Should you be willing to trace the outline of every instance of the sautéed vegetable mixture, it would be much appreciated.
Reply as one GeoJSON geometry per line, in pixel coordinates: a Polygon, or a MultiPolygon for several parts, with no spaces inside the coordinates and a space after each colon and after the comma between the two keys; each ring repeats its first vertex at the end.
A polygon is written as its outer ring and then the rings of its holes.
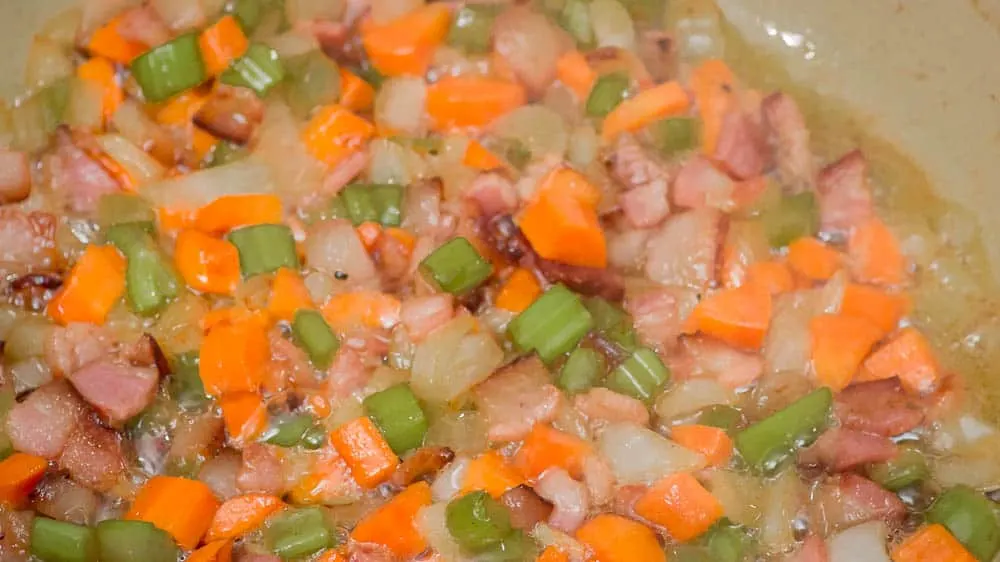
{"type": "Polygon", "coordinates": [[[966,438],[995,431],[966,413],[961,374],[943,368],[927,335],[909,321],[916,268],[897,235],[875,214],[867,158],[858,150],[821,162],[795,99],[786,93],[756,91],[719,57],[703,17],[665,17],[662,4],[641,0],[448,1],[398,0],[86,0],[35,34],[26,73],[28,93],[0,113],[0,341],[0,560],[55,562],[503,561],[550,562],[821,562],[991,562],[1000,550],[1000,518],[988,491],[941,480],[932,461],[945,446],[941,427],[958,422],[966,438]]]}

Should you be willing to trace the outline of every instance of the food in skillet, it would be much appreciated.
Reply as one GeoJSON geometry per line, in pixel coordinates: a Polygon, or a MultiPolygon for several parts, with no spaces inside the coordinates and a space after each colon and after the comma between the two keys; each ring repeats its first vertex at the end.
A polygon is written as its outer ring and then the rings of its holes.
{"type": "Polygon", "coordinates": [[[942,368],[926,336],[908,320],[913,267],[899,240],[874,211],[867,161],[859,151],[820,163],[796,101],[784,93],[759,93],[701,49],[699,18],[682,19],[670,35],[654,28],[655,4],[603,0],[508,4],[393,2],[152,0],[146,4],[93,2],[56,18],[33,39],[27,94],[0,119],[0,260],[4,274],[0,560],[206,562],[477,560],[502,561],[991,561],[1000,547],[1000,526],[992,499],[933,470],[935,454],[995,431],[965,412],[962,379],[942,368]]]}

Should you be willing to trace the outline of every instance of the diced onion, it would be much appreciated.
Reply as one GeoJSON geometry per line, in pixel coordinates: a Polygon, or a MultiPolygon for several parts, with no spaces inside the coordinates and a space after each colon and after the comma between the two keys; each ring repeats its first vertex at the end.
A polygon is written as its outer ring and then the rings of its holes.
{"type": "Polygon", "coordinates": [[[95,523],[95,517],[101,498],[94,492],[66,478],[58,477],[43,480],[36,490],[37,499],[33,505],[41,514],[58,520],[83,525],[91,525],[95,523]]]}
{"type": "Polygon", "coordinates": [[[806,498],[806,492],[795,470],[786,470],[774,480],[764,487],[764,495],[761,507],[761,543],[771,552],[785,552],[794,544],[795,540],[793,525],[806,498]]]}
{"type": "Polygon", "coordinates": [[[884,523],[880,521],[872,521],[852,527],[833,536],[827,542],[829,562],[891,562],[886,552],[886,542],[887,530],[884,523]]]}
{"type": "Polygon", "coordinates": [[[423,0],[371,0],[371,15],[372,19],[375,23],[382,24],[390,22],[423,5],[423,0]]]}
{"type": "Polygon", "coordinates": [[[317,39],[312,33],[308,33],[300,29],[294,29],[287,32],[268,39],[265,43],[275,50],[281,59],[286,59],[305,54],[317,50],[319,46],[317,39]]]}
{"type": "Polygon", "coordinates": [[[724,42],[719,9],[714,0],[681,0],[668,3],[669,14],[677,44],[676,50],[679,61],[688,65],[707,58],[721,58],[724,53],[724,42]]]}
{"type": "Polygon", "coordinates": [[[667,392],[661,394],[654,406],[654,411],[661,419],[668,420],[680,418],[693,413],[705,407],[717,404],[730,404],[735,398],[733,392],[712,379],[706,378],[696,378],[681,382],[667,392]]]}
{"type": "Polygon", "coordinates": [[[533,159],[537,159],[547,156],[561,157],[566,151],[569,139],[569,134],[566,122],[558,113],[547,107],[540,105],[527,105],[510,112],[496,121],[492,127],[493,133],[503,138],[520,141],[531,153],[533,159]]]}
{"type": "Polygon", "coordinates": [[[242,461],[237,454],[228,451],[215,456],[204,463],[198,473],[197,478],[203,482],[221,499],[227,499],[241,494],[237,486],[237,475],[242,465],[242,461]]]}
{"type": "Polygon", "coordinates": [[[443,502],[448,501],[455,497],[459,492],[463,485],[464,480],[469,464],[469,459],[465,457],[459,457],[439,471],[431,488],[433,500],[443,502]]]}
{"type": "MultiPolygon", "coordinates": [[[[363,285],[377,278],[375,266],[350,222],[343,219],[336,219],[319,222],[311,228],[304,245],[306,263],[311,267],[334,276],[338,271],[347,274],[347,281],[353,286],[363,285]]],[[[322,300],[316,302],[325,302],[326,294],[322,300]]]]}
{"type": "Polygon", "coordinates": [[[61,11],[46,21],[37,34],[43,36],[53,41],[57,44],[65,48],[72,48],[77,38],[77,33],[80,28],[82,21],[83,11],[79,6],[74,6],[61,11]]]}
{"type": "Polygon", "coordinates": [[[165,308],[151,329],[151,333],[164,351],[169,354],[177,354],[199,349],[203,332],[199,329],[191,329],[192,326],[199,326],[202,319],[208,311],[208,305],[205,300],[193,294],[186,292],[165,308]]]}
{"type": "Polygon", "coordinates": [[[159,179],[165,174],[165,167],[147,153],[128,141],[122,136],[114,134],[108,134],[97,137],[97,142],[105,152],[126,170],[130,176],[142,184],[159,179]]]}
{"type": "Polygon", "coordinates": [[[416,527],[443,562],[463,562],[470,560],[463,555],[460,546],[451,535],[446,524],[446,513],[447,503],[439,502],[421,509],[417,514],[415,521],[416,527]]]}
{"type": "Polygon", "coordinates": [[[414,77],[399,77],[384,82],[375,99],[374,119],[379,127],[400,134],[415,136],[421,136],[425,129],[424,111],[426,95],[426,83],[422,78],[414,77]]]}
{"type": "Polygon", "coordinates": [[[704,467],[706,463],[704,456],[679,445],[646,428],[631,423],[615,423],[607,426],[598,437],[598,447],[610,466],[620,484],[650,483],[662,477],[673,473],[697,470],[704,467]]]}
{"type": "Polygon", "coordinates": [[[568,146],[568,159],[575,166],[581,168],[585,168],[591,164],[597,157],[599,146],[599,138],[596,131],[592,125],[588,123],[575,127],[569,137],[568,146]]]}
{"type": "Polygon", "coordinates": [[[706,475],[706,485],[722,506],[726,516],[736,523],[749,526],[756,526],[759,520],[759,512],[760,500],[763,494],[764,486],[761,479],[751,474],[724,469],[710,470],[706,475]]]}
{"type": "Polygon", "coordinates": [[[616,0],[593,0],[590,4],[589,9],[593,30],[599,46],[604,47],[618,47],[629,50],[633,50],[636,43],[635,29],[631,18],[628,12],[622,4],[616,0]]]}
{"type": "Polygon", "coordinates": [[[428,446],[435,445],[449,447],[457,453],[475,455],[487,449],[487,426],[482,414],[474,411],[447,412],[433,420],[429,427],[425,442],[428,446]]]}
{"type": "Polygon", "coordinates": [[[39,387],[53,380],[53,375],[47,364],[37,357],[32,357],[13,364],[9,369],[9,373],[14,381],[14,388],[16,393],[20,394],[39,387]]]}
{"type": "Polygon", "coordinates": [[[818,291],[810,290],[781,295],[775,301],[774,310],[763,352],[767,372],[789,371],[803,373],[809,361],[810,347],[808,324],[817,311],[818,291]]]}
{"type": "Polygon", "coordinates": [[[152,183],[141,188],[141,193],[155,205],[177,210],[192,210],[205,205],[220,197],[227,195],[273,193],[276,189],[264,164],[248,159],[226,165],[202,170],[186,175],[152,183]]]}
{"type": "Polygon", "coordinates": [[[25,74],[24,78],[25,86],[30,89],[40,89],[52,84],[61,79],[73,75],[74,69],[72,60],[64,48],[53,40],[45,37],[36,35],[33,39],[29,49],[25,66],[25,74]]]}
{"type": "Polygon", "coordinates": [[[435,330],[417,349],[413,360],[411,386],[417,396],[430,402],[441,403],[450,401],[488,377],[503,361],[504,353],[489,334],[473,331],[475,320],[469,316],[462,316],[435,330]]]}
{"type": "Polygon", "coordinates": [[[103,123],[103,92],[101,86],[95,81],[77,79],[72,80],[66,115],[66,121],[73,129],[90,130],[99,130],[103,123]]]}
{"type": "Polygon", "coordinates": [[[368,173],[371,183],[382,183],[408,185],[427,175],[427,166],[420,155],[399,143],[386,139],[377,139],[369,145],[370,156],[368,173]]]}
{"type": "Polygon", "coordinates": [[[150,4],[159,15],[168,28],[176,32],[191,30],[203,27],[207,22],[207,17],[200,0],[150,0],[150,4]]]}
{"type": "Polygon", "coordinates": [[[335,21],[339,19],[344,10],[345,4],[344,0],[286,0],[285,5],[285,12],[287,20],[292,23],[299,22],[317,20],[328,20],[335,21]]]}
{"type": "Polygon", "coordinates": [[[268,105],[257,135],[258,143],[254,150],[253,158],[267,167],[274,182],[280,187],[281,191],[293,198],[299,198],[318,192],[327,168],[309,154],[301,140],[297,123],[289,107],[283,103],[276,102],[268,105]]]}

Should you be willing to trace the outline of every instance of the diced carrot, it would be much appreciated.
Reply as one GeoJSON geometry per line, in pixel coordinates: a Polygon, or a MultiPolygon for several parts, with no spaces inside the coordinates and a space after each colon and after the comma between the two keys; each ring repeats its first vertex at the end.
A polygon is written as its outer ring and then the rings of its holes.
{"type": "Polygon", "coordinates": [[[856,228],[850,237],[848,245],[848,259],[851,272],[856,281],[884,286],[897,286],[906,282],[906,260],[895,236],[881,220],[874,218],[856,228]]]}
{"type": "Polygon", "coordinates": [[[321,419],[328,417],[332,411],[330,403],[320,392],[311,392],[306,394],[305,401],[305,405],[310,408],[314,415],[321,419]]]}
{"type": "Polygon", "coordinates": [[[595,207],[596,203],[590,193],[595,189],[581,174],[566,168],[559,168],[542,180],[542,185],[521,213],[519,225],[526,238],[541,257],[565,264],[597,268],[605,268],[607,264],[607,243],[595,207]]]}
{"type": "Polygon", "coordinates": [[[601,562],[666,562],[666,557],[654,531],[642,524],[622,516],[606,513],[598,515],[587,522],[576,531],[576,538],[590,548],[594,555],[594,560],[601,562]]]}
{"type": "Polygon", "coordinates": [[[673,538],[681,542],[687,542],[701,535],[723,515],[723,509],[718,500],[689,473],[676,473],[665,477],[655,483],[635,504],[635,511],[644,518],[666,528],[673,538]]]}
{"type": "Polygon", "coordinates": [[[199,46],[207,73],[211,76],[215,76],[227,69],[232,61],[243,56],[249,47],[249,41],[243,31],[242,27],[232,15],[225,15],[213,24],[203,30],[199,37],[199,46]]]}
{"type": "Polygon", "coordinates": [[[463,165],[479,170],[487,171],[501,168],[505,165],[502,160],[483,146],[482,144],[475,140],[470,139],[463,158],[463,165]]]}
{"type": "Polygon", "coordinates": [[[842,314],[867,319],[882,330],[884,334],[888,334],[896,328],[899,322],[909,309],[910,303],[906,295],[899,293],[889,293],[877,288],[853,283],[848,283],[844,290],[840,308],[842,314]]]}
{"type": "Polygon", "coordinates": [[[241,278],[238,250],[233,244],[225,240],[217,239],[195,230],[184,230],[177,237],[174,254],[175,264],[188,286],[204,293],[231,295],[235,290],[241,278]]]}
{"type": "Polygon", "coordinates": [[[920,331],[913,327],[906,327],[895,334],[890,340],[875,351],[863,364],[858,376],[859,381],[879,380],[898,376],[901,383],[912,394],[925,394],[934,390],[942,378],[941,369],[930,344],[920,331]]]}
{"type": "Polygon", "coordinates": [[[430,486],[425,482],[419,482],[409,486],[386,504],[364,517],[351,532],[351,538],[355,541],[363,543],[373,543],[385,546],[400,559],[408,560],[427,549],[427,543],[416,526],[415,519],[421,509],[431,504],[432,498],[430,486]]]}
{"type": "Polygon", "coordinates": [[[752,263],[747,267],[745,284],[757,286],[766,289],[772,296],[793,290],[795,286],[791,272],[786,262],[775,260],[752,263]]]}
{"type": "Polygon", "coordinates": [[[565,52],[557,61],[556,71],[558,79],[566,86],[576,94],[577,98],[581,101],[587,100],[593,85],[597,78],[597,74],[591,67],[582,53],[576,50],[565,52]]]}
{"type": "Polygon", "coordinates": [[[541,293],[541,286],[533,273],[523,268],[518,268],[508,277],[495,300],[495,306],[515,313],[519,313],[526,309],[541,293]]]}
{"type": "Polygon", "coordinates": [[[219,504],[210,488],[201,481],[177,477],[155,476],[146,482],[139,491],[125,518],[129,520],[138,520],[150,522],[170,534],[181,547],[190,551],[198,544],[210,525],[219,504]]]}
{"type": "Polygon", "coordinates": [[[382,233],[382,229],[380,223],[366,221],[356,227],[356,231],[358,236],[366,250],[370,253],[374,250],[379,237],[382,233]]]}
{"type": "Polygon", "coordinates": [[[788,264],[796,273],[814,281],[828,280],[840,269],[841,257],[837,251],[827,246],[817,239],[810,237],[802,237],[792,242],[788,247],[788,264]]]}
{"type": "Polygon", "coordinates": [[[212,327],[204,337],[200,349],[200,375],[207,393],[213,396],[219,396],[231,392],[256,392],[265,379],[265,371],[270,352],[266,331],[264,326],[249,319],[238,323],[223,323],[212,327]]]}
{"type": "Polygon", "coordinates": [[[724,430],[716,427],[694,424],[672,426],[670,436],[672,440],[687,448],[700,453],[704,456],[710,465],[718,467],[723,466],[728,462],[732,454],[733,442],[724,430]]]}
{"type": "Polygon", "coordinates": [[[553,546],[548,546],[539,556],[535,562],[570,562],[570,558],[560,550],[553,546]]]}
{"type": "Polygon", "coordinates": [[[736,85],[736,78],[732,71],[723,61],[716,59],[710,59],[705,61],[693,70],[690,80],[690,84],[701,119],[701,130],[700,135],[703,153],[711,157],[715,153],[724,118],[732,103],[736,85]]]}
{"type": "Polygon", "coordinates": [[[318,457],[312,465],[307,475],[299,480],[291,489],[289,495],[292,502],[299,505],[311,505],[342,501],[346,497],[356,495],[362,491],[354,479],[346,462],[329,443],[320,449],[318,457]]]}
{"type": "Polygon", "coordinates": [[[447,76],[427,87],[426,109],[434,128],[439,131],[450,131],[455,129],[480,128],[490,124],[497,118],[524,104],[526,97],[524,89],[519,83],[481,76],[470,75],[466,76],[447,76]]]}
{"type": "Polygon", "coordinates": [[[270,326],[271,320],[267,312],[262,310],[250,309],[242,305],[235,305],[233,306],[221,307],[210,310],[201,318],[200,325],[202,331],[206,334],[219,326],[234,325],[246,323],[253,323],[265,330],[270,326]]]}
{"type": "Polygon", "coordinates": [[[341,66],[339,70],[341,85],[341,96],[339,102],[342,106],[353,112],[363,112],[371,108],[374,100],[374,89],[368,82],[341,66]]]}
{"type": "Polygon", "coordinates": [[[369,17],[361,23],[360,32],[362,44],[373,66],[384,76],[398,76],[405,75],[422,76],[427,71],[435,50],[446,38],[451,20],[451,11],[443,4],[426,4],[386,24],[377,24],[369,17]]]}
{"type": "Polygon", "coordinates": [[[87,50],[93,55],[103,57],[122,64],[127,64],[147,50],[148,46],[136,41],[125,39],[117,29],[123,17],[119,14],[94,31],[87,45],[87,50]]]}
{"type": "Polygon", "coordinates": [[[41,480],[47,470],[48,462],[45,458],[29,454],[16,452],[7,458],[0,462],[0,503],[12,506],[16,509],[20,507],[26,502],[29,495],[41,480]]]}
{"type": "Polygon", "coordinates": [[[205,542],[217,541],[236,538],[261,526],[268,516],[284,507],[284,503],[279,496],[257,493],[251,493],[227,499],[216,511],[205,536],[205,542]]]}
{"type": "Polygon", "coordinates": [[[936,523],[922,527],[892,550],[891,557],[894,562],[976,562],[976,558],[942,525],[936,523]]]}
{"type": "Polygon", "coordinates": [[[667,82],[642,91],[633,97],[623,101],[605,117],[602,126],[601,137],[606,141],[613,140],[623,133],[634,131],[662,118],[683,113],[690,107],[690,101],[686,92],[677,82],[667,82]]]}
{"type": "Polygon", "coordinates": [[[208,98],[208,94],[197,88],[184,92],[172,98],[163,104],[155,114],[156,121],[165,125],[189,126],[208,98]]]}
{"type": "Polygon", "coordinates": [[[771,295],[764,289],[754,285],[744,285],[737,288],[720,290],[708,296],[699,302],[687,321],[686,328],[690,331],[699,331],[735,346],[750,349],[759,349],[766,335],[771,317],[772,303],[771,295]]]}
{"type": "Polygon", "coordinates": [[[189,210],[177,210],[160,207],[157,210],[157,220],[161,229],[167,231],[178,231],[187,228],[193,228],[196,216],[196,212],[189,210]]]}
{"type": "Polygon", "coordinates": [[[124,92],[119,82],[114,64],[107,59],[100,57],[93,57],[77,67],[77,78],[91,82],[98,86],[102,94],[102,113],[104,117],[104,122],[108,123],[112,116],[124,100],[124,92]]]}
{"type": "Polygon", "coordinates": [[[505,492],[524,483],[524,479],[513,466],[508,463],[498,452],[492,450],[481,454],[469,463],[461,488],[461,494],[479,490],[485,491],[495,498],[499,498],[505,492]]]}
{"type": "Polygon", "coordinates": [[[408,231],[402,228],[396,227],[391,227],[384,229],[383,236],[388,236],[397,241],[408,256],[412,253],[416,245],[416,237],[408,231]]]}
{"type": "Polygon", "coordinates": [[[580,475],[584,459],[593,452],[589,443],[575,436],[557,430],[545,424],[535,424],[515,456],[513,464],[526,479],[533,480],[539,476],[547,469],[554,466],[562,467],[574,475],[580,475]]]}
{"type": "Polygon", "coordinates": [[[91,323],[100,325],[104,323],[109,313],[122,296],[125,288],[125,275],[126,261],[113,246],[103,246],[89,245],[70,271],[62,286],[49,303],[47,310],[49,316],[59,323],[64,325],[75,322],[91,323]]]}
{"type": "Polygon", "coordinates": [[[186,562],[231,562],[232,558],[232,541],[228,540],[222,540],[207,543],[187,557],[186,562]]]}
{"type": "Polygon", "coordinates": [[[271,291],[268,303],[268,313],[276,319],[289,321],[293,318],[297,310],[305,308],[309,309],[313,308],[312,300],[301,276],[298,272],[285,268],[281,268],[275,274],[271,284],[271,291]]]}
{"type": "Polygon", "coordinates": [[[261,395],[255,392],[231,392],[224,395],[219,399],[219,403],[227,433],[232,441],[239,443],[252,441],[265,430],[268,418],[266,409],[261,395]]]}
{"type": "Polygon", "coordinates": [[[849,385],[861,364],[871,351],[873,347],[883,336],[883,332],[866,319],[840,314],[824,314],[812,318],[809,326],[811,341],[811,360],[813,369],[819,382],[838,392],[849,385]]]}
{"type": "Polygon", "coordinates": [[[336,330],[344,332],[353,327],[362,326],[388,328],[398,323],[401,305],[400,301],[395,297],[389,294],[372,291],[358,291],[333,295],[322,308],[322,314],[329,324],[336,330]]]}
{"type": "Polygon", "coordinates": [[[195,221],[195,227],[204,232],[215,235],[222,234],[239,227],[260,224],[272,224],[281,222],[283,205],[279,197],[269,194],[246,194],[242,195],[229,195],[218,198],[198,210],[195,221]]]}
{"type": "Polygon", "coordinates": [[[355,480],[364,488],[371,489],[388,479],[399,464],[399,460],[374,423],[367,417],[361,417],[341,425],[332,432],[330,438],[334,447],[347,463],[355,480]]]}
{"type": "Polygon", "coordinates": [[[302,132],[302,139],[310,153],[319,160],[334,166],[351,154],[360,149],[365,142],[375,134],[375,128],[371,123],[339,105],[329,105],[318,110],[302,132]]]}

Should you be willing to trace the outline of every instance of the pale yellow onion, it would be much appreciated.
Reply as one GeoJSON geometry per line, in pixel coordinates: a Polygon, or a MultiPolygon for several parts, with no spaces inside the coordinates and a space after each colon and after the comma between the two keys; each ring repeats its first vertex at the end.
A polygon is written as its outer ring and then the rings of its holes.
{"type": "Polygon", "coordinates": [[[705,456],[677,444],[649,429],[635,424],[620,422],[610,424],[602,430],[597,440],[598,448],[611,468],[619,484],[649,484],[669,474],[698,470],[706,466],[705,456]]]}
{"type": "Polygon", "coordinates": [[[575,127],[569,136],[567,156],[569,160],[574,166],[582,168],[589,166],[597,157],[600,144],[599,136],[591,123],[585,123],[575,127]]]}
{"type": "Polygon", "coordinates": [[[78,6],[75,6],[62,10],[46,21],[37,34],[46,37],[65,48],[72,48],[77,40],[77,34],[82,22],[83,10],[78,6]]]}
{"type": "Polygon", "coordinates": [[[94,81],[71,78],[70,94],[65,118],[68,125],[75,129],[96,131],[102,127],[104,116],[103,111],[104,107],[103,103],[104,93],[101,85],[94,81]]]}
{"type": "Polygon", "coordinates": [[[287,32],[277,35],[266,40],[265,43],[276,51],[281,59],[286,59],[306,54],[319,49],[319,44],[314,34],[302,29],[295,28],[287,32]]]}
{"type": "Polygon", "coordinates": [[[339,19],[343,13],[345,5],[344,0],[286,0],[285,5],[285,12],[287,21],[293,23],[302,21],[321,20],[330,20],[335,21],[339,19]]]}
{"type": "Polygon", "coordinates": [[[839,532],[828,539],[827,546],[829,562],[891,562],[886,550],[886,543],[889,533],[884,522],[880,521],[869,521],[839,532]]]}
{"type": "Polygon", "coordinates": [[[739,524],[756,528],[758,522],[760,499],[763,495],[765,486],[761,479],[751,474],[724,469],[713,469],[704,473],[706,487],[719,502],[722,506],[726,517],[739,524]]]}
{"type": "Polygon", "coordinates": [[[708,58],[721,58],[724,53],[725,42],[722,30],[721,14],[714,0],[678,0],[668,3],[668,17],[676,39],[676,50],[678,59],[686,70],[699,61],[708,58]]]}
{"type": "Polygon", "coordinates": [[[453,449],[457,453],[475,455],[487,449],[487,424],[480,413],[473,411],[466,411],[456,412],[450,411],[432,418],[425,441],[428,446],[432,445],[447,446],[453,449]]]}
{"type": "Polygon", "coordinates": [[[160,314],[158,320],[152,325],[150,332],[164,351],[169,354],[177,354],[197,350],[200,346],[202,335],[202,330],[192,328],[200,325],[202,319],[208,311],[208,306],[205,300],[191,293],[186,292],[171,303],[160,314]]]}
{"type": "Polygon", "coordinates": [[[708,406],[719,404],[727,405],[732,403],[735,399],[735,393],[713,380],[706,378],[697,378],[680,382],[668,391],[661,394],[654,405],[654,411],[661,419],[668,420],[680,418],[693,413],[708,406]]]}
{"type": "Polygon", "coordinates": [[[793,522],[797,517],[808,496],[804,485],[799,478],[797,471],[793,469],[787,469],[765,486],[761,506],[760,540],[765,549],[769,552],[786,552],[795,542],[795,535],[793,527],[793,522]]]}
{"type": "Polygon", "coordinates": [[[817,312],[820,292],[815,290],[807,290],[778,296],[774,302],[774,308],[763,352],[766,371],[771,372],[787,371],[804,373],[809,360],[810,347],[808,325],[811,319],[817,312]]]}
{"type": "Polygon", "coordinates": [[[53,380],[53,374],[47,364],[38,357],[31,357],[15,363],[8,368],[6,374],[13,379],[15,393],[20,394],[38,388],[53,380]]]}
{"type": "Polygon", "coordinates": [[[62,79],[73,75],[74,69],[73,62],[66,48],[55,41],[47,37],[36,35],[30,44],[25,65],[24,84],[26,88],[36,90],[52,84],[62,79]]]}
{"type": "Polygon", "coordinates": [[[516,317],[516,314],[507,310],[491,306],[485,309],[477,315],[479,319],[490,331],[499,336],[506,334],[508,324],[516,317]]]}
{"type": "Polygon", "coordinates": [[[428,175],[428,167],[419,154],[398,142],[394,142],[388,139],[375,139],[369,146],[368,178],[373,183],[382,183],[407,185],[428,175]]]}
{"type": "Polygon", "coordinates": [[[46,124],[46,103],[42,96],[36,95],[28,97],[21,98],[11,113],[11,125],[13,133],[13,147],[19,150],[34,152],[45,148],[49,142],[46,124]]]}
{"type": "Polygon", "coordinates": [[[220,197],[227,195],[274,193],[275,187],[265,166],[250,159],[245,159],[231,164],[197,171],[186,175],[154,182],[140,188],[140,193],[156,206],[162,206],[179,210],[192,210],[205,205],[220,197]]]}
{"type": "Polygon", "coordinates": [[[461,135],[448,135],[443,140],[438,154],[425,158],[430,166],[432,174],[440,179],[443,185],[442,193],[444,201],[456,201],[460,199],[464,190],[479,172],[464,165],[463,161],[468,144],[468,138],[461,135]]]}
{"type": "Polygon", "coordinates": [[[280,102],[273,102],[266,107],[265,116],[256,136],[258,140],[253,153],[253,159],[265,165],[274,181],[282,193],[286,193],[294,199],[316,193],[320,189],[327,167],[310,155],[301,140],[298,124],[288,106],[280,102]]]}
{"type": "Polygon", "coordinates": [[[546,89],[543,99],[541,100],[541,104],[559,114],[568,125],[576,125],[583,120],[583,116],[581,108],[581,102],[576,94],[565,85],[556,80],[551,86],[546,89]]]}
{"type": "Polygon", "coordinates": [[[378,91],[374,104],[374,116],[376,124],[380,127],[404,135],[415,136],[422,136],[426,129],[425,111],[426,83],[421,77],[399,77],[387,80],[378,91]]]}
{"type": "Polygon", "coordinates": [[[411,386],[417,396],[429,402],[444,403],[453,400],[476,384],[484,380],[502,364],[504,353],[490,335],[483,333],[474,333],[475,321],[472,317],[464,316],[456,318],[431,333],[429,337],[417,347],[413,360],[411,386]]]}
{"type": "Polygon", "coordinates": [[[166,133],[147,113],[143,106],[135,100],[128,99],[118,107],[111,119],[113,128],[121,135],[140,148],[146,149],[162,139],[166,139],[166,133]]]}
{"type": "Polygon", "coordinates": [[[98,136],[96,140],[104,152],[125,169],[139,185],[162,178],[166,171],[163,165],[146,152],[140,149],[120,135],[112,134],[98,136]]]}
{"type": "Polygon", "coordinates": [[[634,50],[636,43],[635,27],[628,12],[622,4],[616,0],[593,0],[589,5],[590,18],[598,46],[605,47],[618,47],[629,50],[634,50]]]}
{"type": "Polygon", "coordinates": [[[383,24],[388,23],[424,5],[424,0],[371,0],[371,16],[373,21],[378,24],[383,24]]]}
{"type": "Polygon", "coordinates": [[[80,35],[87,38],[96,28],[105,23],[117,14],[123,11],[130,6],[136,6],[142,3],[142,0],[84,0],[81,4],[82,12],[80,26],[80,35]]]}
{"type": "Polygon", "coordinates": [[[432,497],[435,501],[445,502],[449,501],[455,497],[463,487],[464,480],[471,460],[465,456],[458,456],[454,460],[439,471],[431,487],[432,497]]]}
{"type": "Polygon", "coordinates": [[[563,117],[551,109],[541,105],[526,105],[507,114],[496,121],[491,128],[493,133],[503,138],[519,140],[529,149],[534,160],[547,156],[561,157],[566,153],[569,137],[569,133],[567,124],[563,117]]]}
{"type": "Polygon", "coordinates": [[[347,422],[366,415],[364,408],[360,400],[354,396],[350,396],[333,405],[333,413],[323,422],[327,429],[333,430],[347,422]]]}
{"type": "Polygon", "coordinates": [[[171,31],[180,32],[192,30],[203,27],[207,24],[207,16],[200,0],[150,0],[150,5],[157,13],[171,31]]]}
{"type": "Polygon", "coordinates": [[[426,540],[429,546],[433,549],[443,562],[465,562],[471,560],[463,555],[462,550],[449,531],[446,524],[446,516],[447,502],[438,502],[423,508],[417,514],[414,525],[426,540]]]}

